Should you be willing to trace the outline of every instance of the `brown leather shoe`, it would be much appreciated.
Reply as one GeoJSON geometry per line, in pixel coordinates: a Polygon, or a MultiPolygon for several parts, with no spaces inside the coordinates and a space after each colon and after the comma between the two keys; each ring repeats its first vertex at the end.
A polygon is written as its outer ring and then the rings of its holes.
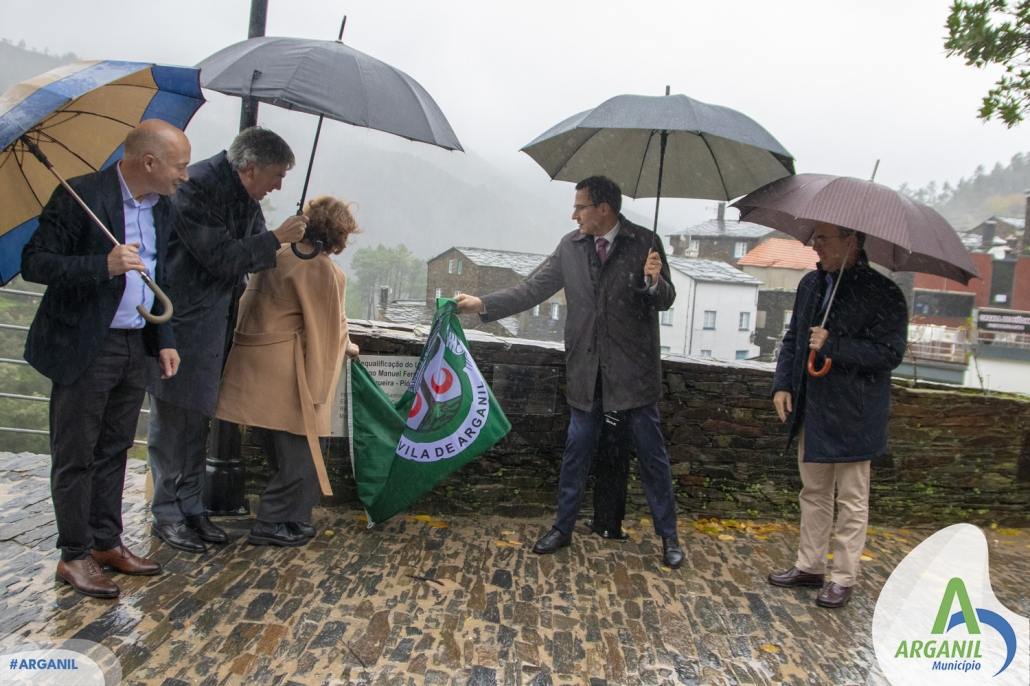
{"type": "Polygon", "coordinates": [[[791,567],[790,569],[782,572],[774,572],[769,574],[767,578],[768,582],[772,585],[780,587],[821,587],[824,583],[824,575],[805,572],[795,567],[791,567]]]}
{"type": "Polygon", "coordinates": [[[118,596],[120,591],[119,587],[102,573],[101,569],[94,559],[88,557],[66,562],[62,560],[58,562],[55,578],[69,585],[78,592],[88,596],[100,598],[114,598],[118,596]]]}
{"type": "Polygon", "coordinates": [[[137,556],[122,544],[115,548],[103,551],[95,550],[91,552],[93,559],[101,565],[109,567],[121,573],[131,575],[156,575],[161,573],[161,565],[155,561],[137,556]]]}
{"type": "Polygon", "coordinates": [[[848,587],[842,586],[834,582],[830,582],[821,590],[816,599],[816,604],[821,607],[828,608],[838,608],[842,607],[848,603],[850,599],[852,591],[852,587],[848,587]]]}

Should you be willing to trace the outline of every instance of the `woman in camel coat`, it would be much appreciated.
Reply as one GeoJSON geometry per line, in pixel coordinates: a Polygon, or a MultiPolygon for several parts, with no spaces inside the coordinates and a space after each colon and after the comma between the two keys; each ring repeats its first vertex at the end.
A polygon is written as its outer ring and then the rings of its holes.
{"type": "Polygon", "coordinates": [[[329,196],[311,200],[304,210],[309,222],[303,251],[311,252],[313,240],[323,241],[323,249],[314,259],[302,260],[287,245],[278,251],[276,267],[254,275],[242,297],[233,346],[226,363],[222,379],[216,416],[221,419],[265,430],[255,432],[268,457],[273,473],[261,498],[256,521],[247,540],[253,544],[301,545],[314,535],[310,513],[319,500],[319,490],[331,495],[318,439],[329,434],[331,408],[344,356],[357,356],[357,346],[349,342],[344,311],[346,277],[329,256],[341,252],[357,226],[346,204],[329,196]]]}

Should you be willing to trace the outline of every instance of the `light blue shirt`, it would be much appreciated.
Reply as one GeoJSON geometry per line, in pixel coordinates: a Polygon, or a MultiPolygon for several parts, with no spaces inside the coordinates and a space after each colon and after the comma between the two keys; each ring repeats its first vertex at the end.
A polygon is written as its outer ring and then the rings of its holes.
{"type": "MultiPolygon", "coordinates": [[[[121,189],[125,229],[124,244],[138,243],[140,247],[140,257],[150,275],[154,276],[156,267],[156,230],[154,222],[153,209],[159,199],[159,195],[155,193],[145,195],[138,201],[134,198],[121,173],[119,163],[117,173],[121,189]]],[[[146,322],[136,309],[137,305],[141,305],[149,312],[154,300],[154,294],[145,284],[136,270],[126,272],[126,282],[123,295],[110,327],[116,329],[142,329],[146,322]]]]}

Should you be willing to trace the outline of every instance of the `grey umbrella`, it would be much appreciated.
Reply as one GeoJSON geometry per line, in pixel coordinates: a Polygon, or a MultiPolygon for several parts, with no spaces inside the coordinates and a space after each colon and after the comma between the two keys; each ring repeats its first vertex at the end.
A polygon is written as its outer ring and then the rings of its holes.
{"type": "Polygon", "coordinates": [[[206,88],[230,95],[252,97],[262,102],[320,116],[298,210],[302,209],[324,117],[354,125],[391,133],[407,139],[431,144],[450,150],[463,150],[454,132],[436,103],[420,84],[404,72],[346,45],[340,40],[334,41],[279,37],[257,37],[231,45],[209,56],[197,65],[201,72],[201,84],[206,88]]]}
{"type": "Polygon", "coordinates": [[[728,200],[745,194],[771,181],[794,173],[793,157],[774,137],[752,119],[730,108],[707,104],[681,94],[660,96],[618,95],[594,108],[572,116],[553,127],[522,148],[555,180],[576,181],[594,174],[604,175],[615,181],[630,198],[662,196],[719,200],[728,200]]]}
{"type": "Polygon", "coordinates": [[[740,196],[768,183],[794,173],[793,159],[789,152],[758,123],[736,110],[699,101],[681,94],[670,95],[666,86],[666,96],[618,95],[594,108],[569,117],[521,148],[554,179],[575,182],[592,175],[604,175],[616,182],[625,194],[633,198],[656,197],[652,247],[657,233],[658,212],[661,197],[727,200],[740,196]]]}

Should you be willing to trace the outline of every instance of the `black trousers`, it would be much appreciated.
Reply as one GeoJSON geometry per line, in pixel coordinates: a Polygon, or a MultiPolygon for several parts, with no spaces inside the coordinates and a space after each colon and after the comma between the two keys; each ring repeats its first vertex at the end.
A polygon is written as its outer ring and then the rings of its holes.
{"type": "Polygon", "coordinates": [[[252,434],[266,455],[272,472],[261,498],[257,512],[257,519],[262,522],[271,523],[298,522],[311,523],[312,508],[319,503],[321,493],[316,472],[306,437],[282,431],[254,428],[252,434]]]}
{"type": "Polygon", "coordinates": [[[69,561],[86,557],[91,549],[105,550],[119,546],[122,529],[121,508],[128,448],[132,446],[139,414],[145,392],[144,364],[145,352],[140,330],[109,329],[100,351],[80,378],[69,385],[53,384],[50,403],[51,471],[51,490],[58,531],[57,545],[63,560],[69,561]]]}
{"type": "Polygon", "coordinates": [[[632,451],[632,438],[629,433],[629,425],[621,412],[612,412],[605,415],[605,422],[602,428],[597,454],[594,459],[593,528],[598,531],[620,532],[625,513],[630,460],[632,451]]]}

